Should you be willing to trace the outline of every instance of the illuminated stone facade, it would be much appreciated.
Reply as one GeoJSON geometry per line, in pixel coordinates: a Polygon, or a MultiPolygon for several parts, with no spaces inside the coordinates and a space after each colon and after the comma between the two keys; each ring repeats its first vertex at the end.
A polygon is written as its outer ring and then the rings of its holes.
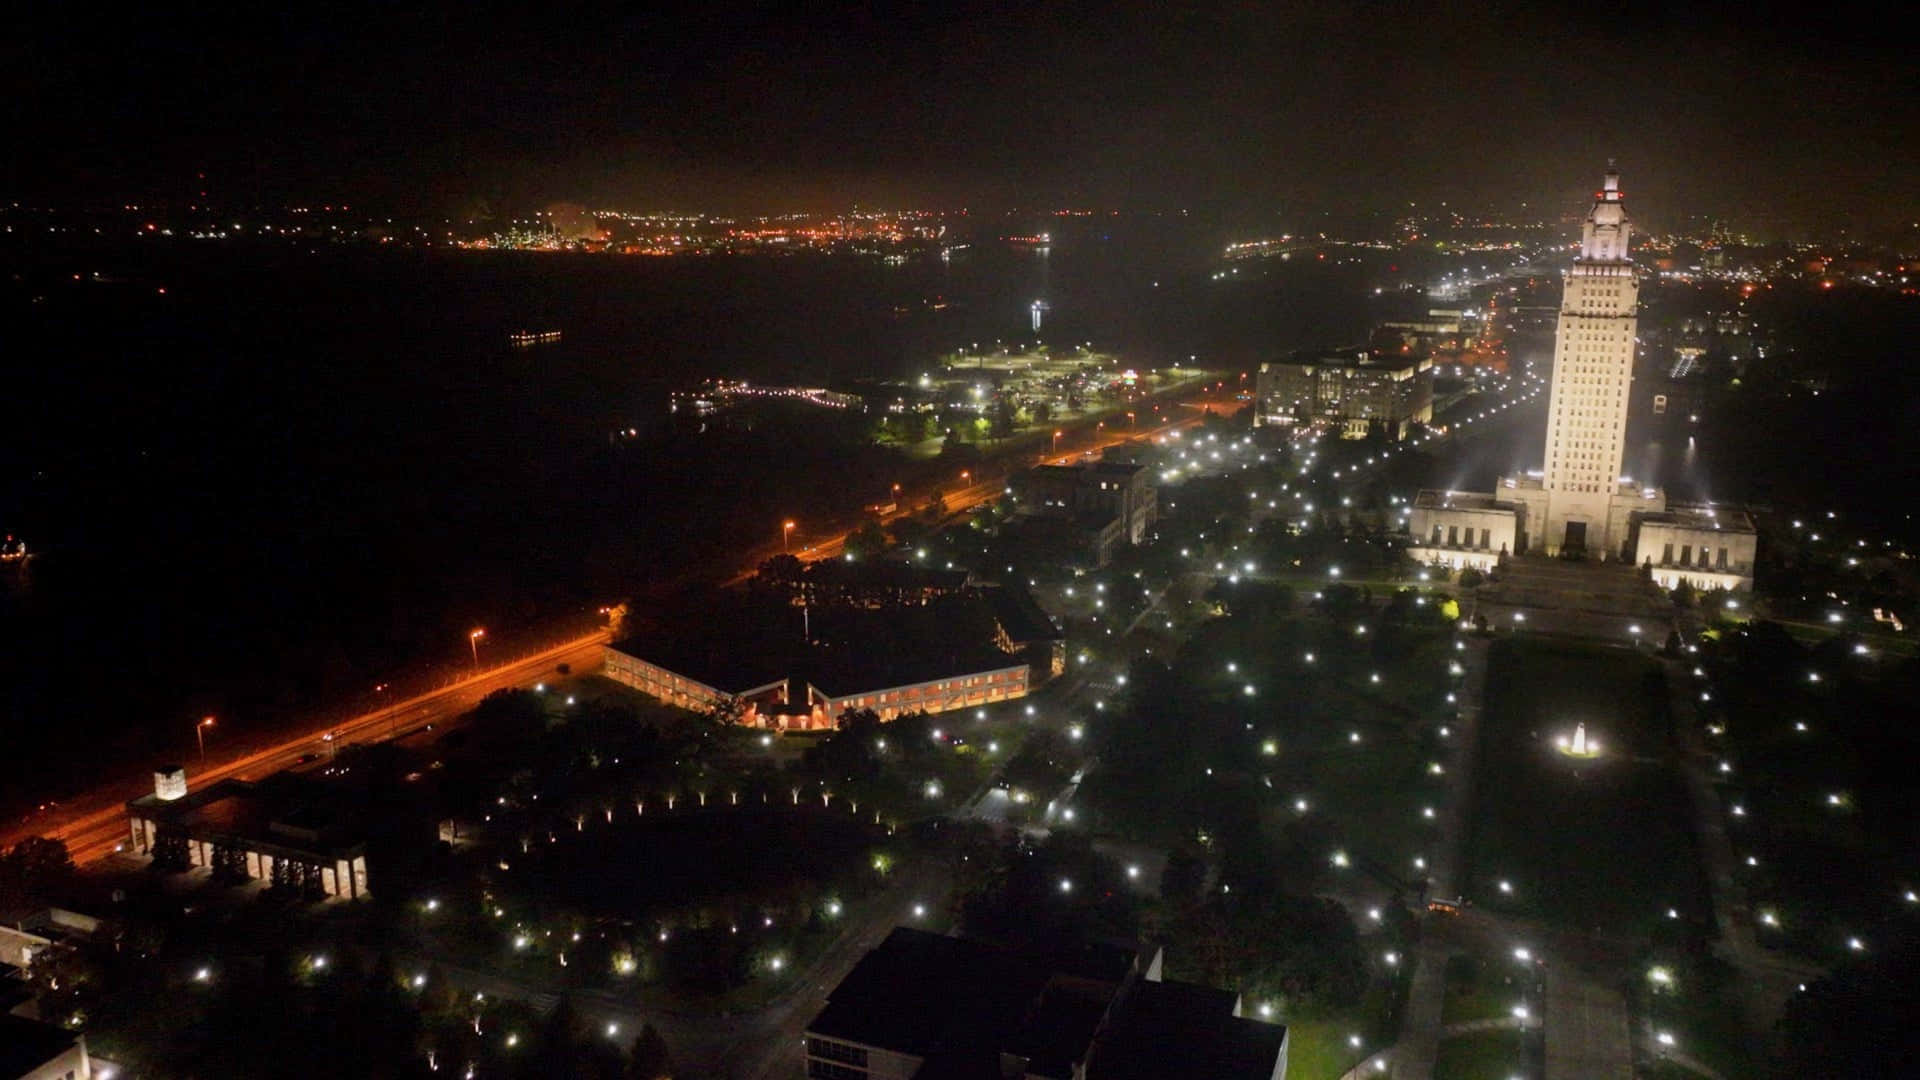
{"type": "Polygon", "coordinates": [[[280,773],[259,783],[228,778],[183,796],[171,797],[162,789],[126,803],[130,853],[151,858],[157,867],[177,871],[206,870],[216,879],[236,883],[252,881],[314,897],[353,899],[370,895],[364,842],[347,814],[336,815],[319,788],[295,773],[280,773]]]}
{"type": "Polygon", "coordinates": [[[1502,477],[1495,492],[1421,491],[1407,514],[1410,556],[1423,563],[1490,570],[1509,554],[1581,555],[1600,559],[1636,561],[1648,567],[1654,580],[1670,587],[1682,581],[1701,588],[1751,589],[1756,536],[1746,515],[1727,508],[1670,506],[1661,488],[1639,485],[1621,474],[1636,345],[1638,278],[1630,253],[1631,232],[1617,173],[1610,168],[1583,225],[1580,252],[1567,272],[1558,318],[1542,472],[1502,477]],[[1668,552],[1686,552],[1684,564],[1668,552]]]}
{"type": "Polygon", "coordinates": [[[1376,430],[1395,440],[1408,438],[1414,425],[1432,421],[1432,357],[1379,356],[1364,349],[1296,353],[1288,362],[1263,363],[1256,377],[1255,426],[1315,426],[1348,438],[1363,438],[1376,430]]]}
{"type": "Polygon", "coordinates": [[[1557,328],[1546,436],[1543,487],[1547,494],[1545,513],[1532,539],[1549,555],[1571,548],[1607,558],[1618,557],[1627,537],[1616,529],[1614,503],[1620,497],[1629,394],[1636,346],[1638,278],[1629,253],[1631,226],[1625,214],[1618,173],[1609,169],[1583,227],[1580,253],[1567,273],[1557,328]]]}
{"type": "Polygon", "coordinates": [[[1011,656],[994,653],[995,660],[941,664],[903,661],[900,665],[875,665],[859,671],[821,671],[801,677],[782,676],[768,682],[763,675],[748,676],[739,690],[725,690],[712,685],[727,680],[712,675],[707,682],[633,655],[616,646],[608,648],[602,674],[673,705],[701,711],[718,708],[737,709],[736,722],[747,726],[786,730],[827,730],[836,727],[840,715],[849,709],[872,709],[884,722],[913,711],[932,713],[981,706],[1026,696],[1030,683],[1030,665],[1011,656]]]}

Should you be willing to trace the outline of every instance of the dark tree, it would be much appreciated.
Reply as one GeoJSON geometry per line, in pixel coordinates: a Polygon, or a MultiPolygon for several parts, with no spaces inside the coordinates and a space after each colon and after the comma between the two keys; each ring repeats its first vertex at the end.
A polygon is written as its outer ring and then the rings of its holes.
{"type": "Polygon", "coordinates": [[[1207,871],[1204,860],[1182,847],[1171,852],[1162,874],[1160,889],[1163,900],[1176,908],[1185,908],[1200,901],[1207,871]]]}
{"type": "Polygon", "coordinates": [[[992,436],[996,439],[1003,439],[1013,434],[1016,426],[1016,413],[1014,403],[1003,394],[995,400],[990,412],[990,428],[992,436]]]}
{"type": "Polygon", "coordinates": [[[1789,999],[1780,1024],[1788,1065],[1782,1075],[1806,1078],[1828,1078],[1907,1075],[1920,1051],[1920,1032],[1910,1019],[1920,1013],[1920,982],[1914,981],[1913,972],[1920,969],[1920,946],[1910,935],[1902,942],[1875,952],[1860,963],[1841,967],[1789,999]]]}
{"type": "Polygon", "coordinates": [[[468,728],[471,738],[477,746],[501,756],[517,756],[529,750],[546,730],[546,705],[540,695],[524,689],[504,689],[493,692],[483,699],[471,716],[468,728]]]}
{"type": "Polygon", "coordinates": [[[665,1040],[651,1023],[644,1023],[631,1048],[626,1074],[629,1080],[671,1080],[673,1074],[670,1054],[665,1040]]]}
{"type": "Polygon", "coordinates": [[[865,558],[882,554],[889,548],[890,542],[887,534],[877,522],[868,521],[848,535],[845,541],[845,551],[857,558],[865,558]]]}
{"type": "Polygon", "coordinates": [[[35,836],[22,840],[0,858],[0,910],[15,909],[39,903],[71,882],[74,872],[74,867],[64,841],[35,836]]]}
{"type": "Polygon", "coordinates": [[[804,565],[801,560],[791,554],[783,553],[770,557],[759,565],[757,576],[758,582],[771,586],[789,586],[799,581],[804,573],[804,565]]]}

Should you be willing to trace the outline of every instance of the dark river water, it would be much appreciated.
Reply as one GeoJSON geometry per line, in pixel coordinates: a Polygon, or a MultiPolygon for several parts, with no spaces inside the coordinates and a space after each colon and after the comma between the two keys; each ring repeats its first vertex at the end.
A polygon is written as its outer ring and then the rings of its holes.
{"type": "MultiPolygon", "coordinates": [[[[1373,265],[1276,264],[1227,283],[1212,278],[1219,241],[1177,220],[1139,219],[1128,225],[1067,223],[1044,256],[982,236],[949,260],[925,256],[896,267],[852,254],[680,259],[195,245],[1,250],[0,321],[8,359],[0,406],[0,530],[25,535],[41,553],[25,574],[0,570],[0,732],[16,765],[0,803],[78,788],[102,765],[188,752],[194,717],[212,711],[237,728],[351,700],[394,672],[464,660],[466,627],[487,624],[499,641],[618,593],[637,558],[674,565],[676,507],[644,481],[677,469],[674,444],[660,442],[615,482],[602,470],[612,429],[659,430],[669,389],[710,375],[827,385],[914,372],[954,345],[1030,338],[1029,304],[1049,302],[1041,338],[1117,351],[1140,367],[1196,356],[1205,364],[1241,369],[1289,348],[1354,341],[1365,327],[1373,265]],[[562,330],[558,346],[512,350],[510,330],[562,330]]],[[[743,484],[761,463],[741,461],[743,484]]]]}

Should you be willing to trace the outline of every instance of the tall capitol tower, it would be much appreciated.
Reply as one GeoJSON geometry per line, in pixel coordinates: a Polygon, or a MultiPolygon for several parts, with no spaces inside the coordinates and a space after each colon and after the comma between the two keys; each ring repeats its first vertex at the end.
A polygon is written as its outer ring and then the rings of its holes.
{"type": "Polygon", "coordinates": [[[1621,490],[1624,448],[1635,346],[1638,281],[1629,251],[1630,225],[1625,214],[1618,172],[1610,167],[1584,223],[1579,254],[1567,274],[1557,327],[1545,444],[1544,487],[1547,493],[1546,515],[1533,538],[1550,552],[1573,549],[1616,554],[1626,536],[1616,534],[1625,521],[1613,522],[1620,495],[1631,501],[1636,493],[1621,490]]]}
{"type": "Polygon", "coordinates": [[[1493,492],[1422,489],[1404,514],[1410,556],[1418,562],[1448,568],[1529,574],[1525,564],[1509,564],[1510,557],[1564,556],[1579,561],[1637,564],[1652,581],[1668,589],[1682,583],[1700,589],[1751,589],[1758,535],[1745,511],[1709,503],[1668,503],[1666,492],[1646,478],[1637,484],[1622,476],[1636,342],[1638,279],[1629,248],[1631,232],[1616,171],[1610,166],[1583,224],[1579,251],[1565,277],[1554,348],[1542,470],[1500,477],[1493,492]]]}

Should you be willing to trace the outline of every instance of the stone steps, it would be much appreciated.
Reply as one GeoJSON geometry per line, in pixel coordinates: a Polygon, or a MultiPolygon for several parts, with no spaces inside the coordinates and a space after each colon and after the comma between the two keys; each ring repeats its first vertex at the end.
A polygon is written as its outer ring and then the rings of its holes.
{"type": "Polygon", "coordinates": [[[1541,557],[1513,557],[1493,575],[1494,580],[1482,588],[1482,599],[1494,603],[1545,608],[1567,608],[1632,616],[1652,617],[1670,614],[1671,604],[1655,585],[1641,577],[1638,567],[1618,562],[1577,562],[1541,557]]]}

